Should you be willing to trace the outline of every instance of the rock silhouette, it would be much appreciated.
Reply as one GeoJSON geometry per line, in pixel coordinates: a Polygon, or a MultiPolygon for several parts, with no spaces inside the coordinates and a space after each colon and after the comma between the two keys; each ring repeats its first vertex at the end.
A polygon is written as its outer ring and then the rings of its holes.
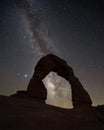
{"type": "Polygon", "coordinates": [[[82,85],[78,79],[74,74],[73,69],[62,59],[52,54],[49,54],[49,55],[42,57],[37,64],[35,68],[35,71],[32,78],[31,79],[28,86],[27,91],[28,94],[33,97],[38,98],[44,101],[47,97],[47,92],[42,81],[51,71],[56,72],[57,72],[57,74],[61,76],[67,80],[68,80],[71,85],[72,93],[72,99],[73,105],[74,107],[87,106],[91,106],[92,102],[90,97],[86,90],[84,89],[82,85]]]}
{"type": "Polygon", "coordinates": [[[17,93],[13,95],[9,96],[4,96],[0,95],[0,130],[44,130],[42,129],[49,130],[104,130],[104,105],[101,105],[96,107],[92,106],[92,102],[89,95],[75,75],[72,68],[62,59],[54,55],[50,54],[40,59],[35,68],[35,71],[29,83],[26,91],[17,91],[17,93]],[[69,109],[61,108],[49,105],[44,102],[46,98],[47,94],[47,92],[42,81],[48,73],[52,72],[51,71],[55,72],[59,75],[63,77],[67,80],[68,80],[71,85],[72,93],[72,100],[74,108],[73,109],[69,109]]]}

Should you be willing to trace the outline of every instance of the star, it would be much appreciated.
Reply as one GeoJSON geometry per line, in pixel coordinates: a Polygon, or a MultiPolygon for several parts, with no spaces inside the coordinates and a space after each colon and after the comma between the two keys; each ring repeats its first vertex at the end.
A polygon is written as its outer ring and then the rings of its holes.
{"type": "Polygon", "coordinates": [[[20,76],[20,73],[17,73],[17,76],[20,76]]]}
{"type": "Polygon", "coordinates": [[[24,39],[26,39],[26,36],[24,36],[24,39]]]}
{"type": "Polygon", "coordinates": [[[28,75],[26,74],[24,76],[26,79],[28,75]]]}

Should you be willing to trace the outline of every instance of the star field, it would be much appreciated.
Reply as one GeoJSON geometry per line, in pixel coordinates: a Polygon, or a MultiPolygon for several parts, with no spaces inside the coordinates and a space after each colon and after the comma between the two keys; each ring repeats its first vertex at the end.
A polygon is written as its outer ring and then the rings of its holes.
{"type": "MultiPolygon", "coordinates": [[[[80,0],[79,1],[67,0],[62,1],[56,0],[39,0],[37,1],[33,0],[29,2],[32,3],[32,7],[37,11],[37,14],[40,20],[44,30],[44,35],[41,36],[46,40],[47,46],[40,44],[38,49],[45,48],[44,52],[46,52],[48,47],[49,52],[52,52],[57,55],[63,58],[72,66],[74,70],[76,75],[78,76],[85,88],[89,93],[94,103],[94,105],[99,104],[104,104],[104,79],[103,81],[104,75],[104,36],[103,38],[104,32],[104,8],[103,10],[104,2],[101,0],[84,0],[86,1],[80,0]]],[[[32,75],[34,67],[37,62],[39,58],[36,54],[34,48],[31,29],[29,27],[29,23],[26,17],[21,9],[16,4],[17,0],[10,0],[12,1],[5,0],[1,0],[0,3],[0,94],[5,95],[9,95],[15,92],[20,89],[25,89],[32,75]]]]}

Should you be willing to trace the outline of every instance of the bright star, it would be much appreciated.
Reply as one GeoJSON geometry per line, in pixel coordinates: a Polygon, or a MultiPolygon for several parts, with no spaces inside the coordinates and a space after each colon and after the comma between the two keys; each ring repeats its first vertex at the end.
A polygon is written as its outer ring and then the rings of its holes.
{"type": "Polygon", "coordinates": [[[27,74],[25,74],[24,76],[26,79],[27,75],[27,74]]]}

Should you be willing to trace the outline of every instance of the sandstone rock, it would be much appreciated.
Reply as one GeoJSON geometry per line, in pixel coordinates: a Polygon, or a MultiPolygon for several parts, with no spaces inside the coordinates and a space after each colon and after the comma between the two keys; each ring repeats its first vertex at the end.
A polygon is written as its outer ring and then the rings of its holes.
{"type": "MultiPolygon", "coordinates": [[[[67,109],[60,108],[53,106],[48,105],[42,102],[35,100],[35,98],[23,98],[0,96],[0,130],[104,130],[104,119],[99,116],[102,115],[97,109],[93,107],[91,108],[87,108],[67,109]]],[[[25,92],[20,92],[21,94],[25,92]]]]}
{"type": "Polygon", "coordinates": [[[4,96],[0,96],[0,130],[13,130],[11,129],[18,130],[35,130],[33,129],[40,130],[44,130],[42,129],[49,130],[69,130],[67,129],[76,130],[104,130],[104,105],[96,107],[91,106],[92,102],[90,97],[86,90],[84,89],[82,85],[78,79],[75,75],[72,68],[62,59],[57,57],[57,56],[50,54],[40,59],[35,68],[35,71],[32,78],[31,79],[28,86],[27,91],[17,91],[17,93],[8,97],[4,96]],[[74,108],[72,109],[68,109],[60,108],[53,106],[45,104],[45,100],[47,96],[47,92],[42,81],[42,80],[47,74],[51,72],[52,71],[57,72],[57,74],[68,80],[71,85],[72,93],[72,100],[74,108]]]}
{"type": "Polygon", "coordinates": [[[72,93],[72,99],[73,105],[74,107],[87,106],[91,106],[92,102],[90,97],[86,90],[84,89],[82,85],[78,79],[74,74],[73,69],[69,66],[67,64],[64,60],[52,54],[48,54],[50,55],[44,56],[44,57],[40,59],[35,68],[35,71],[33,76],[32,79],[31,79],[27,89],[27,92],[30,96],[45,100],[47,96],[47,93],[43,83],[42,84],[42,79],[44,79],[46,75],[50,73],[52,71],[57,72],[57,74],[61,76],[67,80],[68,80],[71,85],[72,93]]]}
{"type": "Polygon", "coordinates": [[[30,96],[37,99],[43,100],[43,102],[46,100],[47,96],[47,91],[42,81],[43,80],[40,80],[34,77],[34,78],[31,79],[28,86],[27,91],[27,92],[29,95],[30,96]]]}

